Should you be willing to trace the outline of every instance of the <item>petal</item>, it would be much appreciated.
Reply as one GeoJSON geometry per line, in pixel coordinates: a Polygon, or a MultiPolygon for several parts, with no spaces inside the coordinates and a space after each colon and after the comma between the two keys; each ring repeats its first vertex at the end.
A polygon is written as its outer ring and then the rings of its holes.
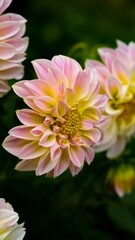
{"type": "Polygon", "coordinates": [[[87,108],[87,109],[83,111],[83,117],[88,119],[93,122],[95,122],[99,121],[101,117],[101,112],[96,108],[91,107],[87,108]]]}
{"type": "Polygon", "coordinates": [[[83,149],[84,150],[85,158],[86,162],[90,165],[94,158],[95,152],[94,154],[94,150],[90,147],[86,148],[85,146],[83,149]]]}
{"type": "Polygon", "coordinates": [[[39,160],[39,158],[34,158],[36,159],[23,160],[18,163],[15,168],[16,170],[21,171],[31,171],[35,170],[38,164],[39,160]]]}
{"type": "Polygon", "coordinates": [[[84,118],[82,119],[81,120],[81,124],[80,129],[85,130],[89,130],[93,128],[93,124],[90,119],[84,118]]]}
{"type": "Polygon", "coordinates": [[[52,110],[56,103],[55,99],[51,97],[47,96],[41,96],[43,97],[36,98],[34,101],[34,102],[38,108],[42,110],[43,111],[48,114],[51,113],[52,110]]]}
{"type": "Polygon", "coordinates": [[[85,157],[84,152],[81,147],[75,146],[71,146],[71,144],[68,151],[71,162],[77,167],[81,167],[83,165],[84,161],[84,155],[85,157]]]}
{"type": "Polygon", "coordinates": [[[18,214],[16,212],[6,209],[0,209],[0,226],[4,225],[2,226],[5,227],[10,227],[17,223],[17,222],[19,218],[18,214]]]}
{"type": "Polygon", "coordinates": [[[55,66],[50,60],[44,59],[38,59],[33,61],[32,60],[32,64],[37,75],[39,79],[47,79],[48,77],[48,69],[53,68],[55,68],[55,66]]]}
{"type": "Polygon", "coordinates": [[[37,126],[31,130],[31,134],[34,136],[39,137],[40,136],[45,132],[46,128],[44,124],[41,124],[37,126]]]}
{"type": "Polygon", "coordinates": [[[98,52],[101,58],[107,67],[111,72],[112,69],[112,64],[113,60],[117,57],[116,56],[115,50],[114,50],[110,48],[102,48],[98,49],[98,52]]]}
{"type": "Polygon", "coordinates": [[[79,71],[82,71],[82,69],[78,62],[71,58],[65,56],[59,55],[60,56],[56,56],[52,58],[52,62],[57,66],[57,68],[61,70],[67,78],[68,80],[69,87],[73,85],[75,79],[79,71]]]}
{"type": "Polygon", "coordinates": [[[77,167],[72,163],[70,163],[70,167],[69,165],[70,171],[72,175],[73,176],[77,175],[81,170],[83,166],[79,167],[77,167]]]}
{"type": "Polygon", "coordinates": [[[10,136],[6,137],[2,145],[4,148],[5,149],[10,153],[18,157],[22,148],[23,148],[26,143],[27,142],[21,139],[19,139],[9,135],[10,136]]]}
{"type": "Polygon", "coordinates": [[[129,81],[129,72],[125,65],[124,65],[120,62],[116,60],[113,62],[112,68],[112,72],[116,78],[118,78],[122,84],[123,85],[128,85],[129,81]]]}
{"type": "Polygon", "coordinates": [[[0,2],[0,16],[5,10],[6,9],[7,9],[10,4],[11,4],[12,0],[4,0],[0,2]]]}
{"type": "Polygon", "coordinates": [[[0,97],[2,97],[6,94],[7,94],[8,91],[9,93],[10,87],[7,83],[7,82],[3,80],[4,81],[0,80],[0,97]]]}
{"type": "Polygon", "coordinates": [[[85,131],[81,131],[81,133],[89,138],[90,138],[91,141],[95,143],[98,143],[101,138],[101,131],[99,129],[95,128],[93,128],[93,129],[85,131]]]}
{"type": "Polygon", "coordinates": [[[52,116],[55,117],[61,117],[65,115],[68,109],[67,105],[62,101],[59,101],[54,107],[52,110],[52,116]]]}
{"type": "Polygon", "coordinates": [[[76,98],[77,100],[85,98],[89,91],[89,85],[91,78],[91,72],[89,68],[89,72],[87,68],[87,72],[85,71],[79,72],[75,81],[74,85],[74,89],[76,96],[76,98]]]}
{"type": "Polygon", "coordinates": [[[129,47],[129,54],[131,61],[133,61],[134,63],[135,59],[135,43],[134,42],[130,42],[129,47]]]}
{"type": "Polygon", "coordinates": [[[14,64],[14,66],[11,66],[11,68],[3,70],[0,71],[0,79],[6,80],[11,79],[21,79],[23,77],[24,71],[23,72],[24,67],[23,66],[18,64],[14,64]]]}
{"type": "Polygon", "coordinates": [[[0,57],[2,60],[6,60],[11,58],[16,54],[16,50],[13,46],[6,43],[1,43],[0,46],[0,57]]]}
{"type": "Polygon", "coordinates": [[[106,92],[108,95],[110,99],[113,99],[118,100],[116,99],[121,98],[122,92],[122,86],[121,82],[119,82],[115,77],[111,77],[107,79],[106,84],[106,92]]]}
{"type": "Polygon", "coordinates": [[[75,104],[76,100],[75,93],[73,89],[69,88],[67,88],[66,91],[66,99],[67,105],[71,107],[75,104]]]}
{"type": "Polygon", "coordinates": [[[54,161],[60,158],[60,157],[62,153],[60,146],[56,141],[51,147],[50,152],[51,150],[50,154],[52,162],[53,161],[54,161]]]}
{"type": "Polygon", "coordinates": [[[29,90],[25,84],[27,81],[28,83],[28,80],[25,80],[15,83],[12,87],[14,91],[19,97],[24,98],[28,96],[31,96],[32,94],[30,90],[29,90]]]}
{"type": "Polygon", "coordinates": [[[47,151],[46,148],[39,146],[37,142],[33,141],[27,144],[25,144],[25,145],[20,152],[19,157],[19,158],[24,160],[31,159],[39,157],[45,153],[47,151]]]}
{"type": "Polygon", "coordinates": [[[54,173],[53,176],[56,177],[60,175],[65,171],[66,171],[69,166],[70,161],[69,160],[69,156],[67,150],[63,150],[61,158],[58,162],[54,169],[54,173]]]}
{"type": "Polygon", "coordinates": [[[20,139],[29,140],[36,140],[36,137],[31,134],[30,133],[30,132],[32,128],[28,126],[20,125],[22,126],[19,126],[12,128],[9,132],[10,135],[20,139]]]}
{"type": "Polygon", "coordinates": [[[53,145],[56,141],[56,137],[54,133],[49,129],[46,129],[44,133],[39,142],[39,146],[40,145],[44,147],[48,147],[46,148],[53,146],[53,145]]]}
{"type": "Polygon", "coordinates": [[[5,240],[9,240],[13,239],[14,240],[22,240],[24,238],[25,234],[25,228],[23,228],[23,224],[19,224],[21,225],[14,226],[16,227],[10,232],[6,238],[3,239],[5,240]]]}
{"type": "Polygon", "coordinates": [[[36,169],[36,175],[39,176],[47,173],[51,171],[56,166],[57,162],[58,161],[51,161],[50,159],[50,155],[48,151],[48,154],[44,155],[40,158],[40,160],[36,169]]]}
{"type": "Polygon", "coordinates": [[[16,113],[18,118],[21,122],[23,124],[27,126],[37,126],[43,122],[44,118],[38,114],[34,111],[29,109],[23,109],[21,110],[17,110],[16,113]]]}

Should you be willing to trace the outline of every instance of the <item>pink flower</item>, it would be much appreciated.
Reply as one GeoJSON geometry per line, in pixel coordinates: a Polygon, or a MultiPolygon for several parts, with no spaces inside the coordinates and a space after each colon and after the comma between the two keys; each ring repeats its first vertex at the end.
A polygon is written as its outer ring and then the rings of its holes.
{"type": "Polygon", "coordinates": [[[23,109],[17,111],[17,116],[23,125],[15,127],[9,131],[9,135],[5,140],[3,144],[5,149],[22,160],[16,167],[16,169],[21,171],[36,170],[36,175],[48,174],[55,177],[59,175],[69,168],[72,174],[73,175],[77,174],[83,166],[85,161],[90,164],[94,156],[93,145],[101,140],[101,132],[99,128],[105,120],[101,110],[103,109],[107,101],[106,95],[99,95],[100,86],[91,69],[82,70],[81,66],[73,59],[63,56],[55,56],[51,61],[44,59],[35,60],[32,63],[36,72],[38,79],[29,81],[28,80],[20,81],[13,86],[15,93],[20,96],[31,109],[23,109]]]}
{"type": "Polygon", "coordinates": [[[0,97],[1,97],[7,93],[10,89],[9,85],[7,84],[6,80],[13,79],[21,79],[23,76],[23,67],[21,63],[25,58],[25,51],[28,45],[28,37],[22,38],[23,34],[24,36],[25,29],[25,25],[26,21],[22,16],[15,14],[11,13],[7,13],[2,15],[3,11],[9,6],[12,1],[10,0],[0,0],[0,97]]]}
{"type": "Polygon", "coordinates": [[[5,199],[1,198],[0,199],[0,239],[3,240],[22,240],[24,238],[25,232],[25,228],[23,228],[23,224],[18,225],[17,221],[18,221],[19,218],[18,213],[16,213],[10,204],[5,202],[5,199]]]}
{"type": "Polygon", "coordinates": [[[121,154],[125,147],[127,142],[132,137],[135,132],[135,71],[135,43],[131,42],[127,45],[121,41],[117,41],[118,46],[116,49],[106,48],[102,48],[98,50],[100,56],[104,63],[104,64],[97,61],[87,60],[86,65],[88,67],[92,67],[96,74],[100,82],[101,86],[101,92],[107,94],[109,98],[105,111],[107,115],[110,115],[108,122],[104,127],[104,137],[102,142],[96,146],[97,151],[102,151],[107,150],[107,158],[115,158],[121,154]]]}

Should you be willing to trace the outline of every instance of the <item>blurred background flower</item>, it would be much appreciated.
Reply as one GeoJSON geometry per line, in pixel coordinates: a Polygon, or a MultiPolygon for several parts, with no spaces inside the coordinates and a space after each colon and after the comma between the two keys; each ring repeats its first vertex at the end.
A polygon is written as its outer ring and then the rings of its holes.
{"type": "Polygon", "coordinates": [[[18,225],[18,223],[17,223],[19,218],[18,214],[17,214],[9,203],[5,202],[5,199],[1,198],[0,199],[0,239],[3,240],[22,240],[24,238],[25,232],[25,228],[23,228],[23,224],[18,225]]]}
{"type": "Polygon", "coordinates": [[[3,13],[10,4],[13,1],[9,0],[1,0],[0,3],[0,97],[3,97],[10,89],[10,88],[6,80],[13,79],[21,79],[23,76],[23,65],[20,63],[25,60],[25,52],[28,45],[28,37],[22,38],[25,32],[25,26],[26,20],[20,15],[12,13],[7,13],[3,14],[3,13]]]}

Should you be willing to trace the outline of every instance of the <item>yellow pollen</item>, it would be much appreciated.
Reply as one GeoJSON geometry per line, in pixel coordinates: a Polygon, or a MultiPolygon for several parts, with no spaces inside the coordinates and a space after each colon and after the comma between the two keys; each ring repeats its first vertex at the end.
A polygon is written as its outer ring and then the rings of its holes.
{"type": "Polygon", "coordinates": [[[77,109],[71,109],[65,117],[65,122],[61,125],[60,129],[60,133],[61,133],[68,136],[69,138],[74,137],[77,133],[80,126],[80,115],[77,109]]]}

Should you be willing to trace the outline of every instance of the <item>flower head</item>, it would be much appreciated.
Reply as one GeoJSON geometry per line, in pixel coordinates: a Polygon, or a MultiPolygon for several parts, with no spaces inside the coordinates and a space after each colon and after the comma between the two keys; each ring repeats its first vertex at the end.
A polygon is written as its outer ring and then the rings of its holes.
{"type": "Polygon", "coordinates": [[[38,79],[29,81],[27,80],[21,81],[15,84],[13,88],[16,94],[23,98],[25,102],[31,109],[23,109],[17,111],[17,116],[23,125],[15,127],[9,131],[9,135],[5,140],[3,144],[5,149],[22,160],[16,167],[17,170],[25,171],[32,170],[36,170],[36,175],[47,174],[54,177],[59,175],[68,168],[69,168],[72,174],[73,175],[77,174],[83,166],[85,161],[90,164],[94,156],[93,146],[101,140],[101,132],[99,127],[104,123],[105,118],[102,114],[102,111],[107,101],[106,95],[99,95],[100,86],[91,69],[82,70],[81,66],[73,59],[63,56],[55,56],[51,61],[44,59],[35,60],[32,63],[36,72],[38,79]]]}
{"type": "Polygon", "coordinates": [[[15,212],[10,204],[5,202],[5,199],[1,198],[0,199],[0,239],[3,240],[14,240],[19,239],[17,240],[22,240],[25,234],[25,228],[23,228],[23,224],[18,225],[17,220],[18,222],[19,217],[17,213],[15,212]]]}
{"type": "Polygon", "coordinates": [[[101,86],[101,92],[108,95],[109,100],[106,106],[106,114],[110,115],[109,121],[104,127],[104,136],[103,140],[97,147],[97,151],[102,151],[107,150],[107,158],[114,158],[118,156],[124,149],[127,142],[135,132],[135,71],[135,43],[131,42],[127,45],[121,41],[117,41],[118,45],[116,49],[107,48],[103,48],[99,49],[99,54],[104,63],[103,64],[97,61],[87,60],[86,62],[86,66],[92,67],[96,73],[98,79],[99,79],[101,86]]]}
{"type": "Polygon", "coordinates": [[[132,190],[135,185],[135,168],[133,166],[129,165],[122,164],[116,168],[111,168],[108,173],[107,175],[107,179],[106,180],[107,184],[110,189],[111,190],[115,191],[119,197],[123,197],[126,193],[131,193],[132,190]]]}
{"type": "Polygon", "coordinates": [[[0,0],[0,97],[1,97],[7,93],[10,89],[9,85],[7,84],[6,80],[13,79],[21,79],[23,76],[23,67],[21,63],[25,58],[25,51],[27,47],[28,43],[28,37],[22,38],[24,34],[25,30],[25,26],[26,20],[21,16],[16,14],[10,13],[2,14],[7,7],[9,6],[12,1],[13,0],[0,0]]]}

